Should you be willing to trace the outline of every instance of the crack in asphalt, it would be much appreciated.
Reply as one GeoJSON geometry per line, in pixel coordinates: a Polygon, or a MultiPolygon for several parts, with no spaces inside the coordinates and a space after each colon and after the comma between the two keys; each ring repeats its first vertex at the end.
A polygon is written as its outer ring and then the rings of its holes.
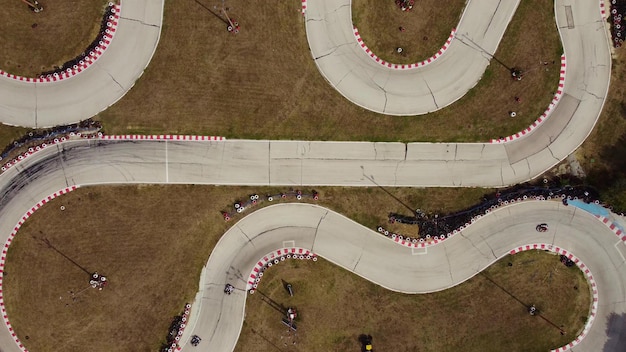
{"type": "Polygon", "coordinates": [[[486,27],[484,32],[483,33],[483,37],[485,36],[488,31],[493,20],[502,2],[502,0],[500,0],[495,10],[492,14],[488,24],[486,27]]]}
{"type": "Polygon", "coordinates": [[[439,109],[439,106],[437,102],[433,92],[427,81],[424,78],[423,80],[429,90],[430,93],[433,99],[433,101],[437,109],[439,109]]]}
{"type": "Polygon", "coordinates": [[[357,261],[352,270],[354,273],[356,269],[356,268],[360,262],[361,259],[363,254],[363,251],[361,251],[358,259],[357,260],[357,261]]]}
{"type": "Polygon", "coordinates": [[[319,228],[320,227],[322,222],[326,217],[329,213],[329,211],[326,211],[322,217],[320,219],[316,227],[314,237],[312,246],[311,250],[314,254],[315,253],[315,249],[314,251],[317,235],[319,228]]]}
{"type": "Polygon", "coordinates": [[[254,243],[253,243],[251,238],[244,232],[246,231],[243,231],[239,225],[239,224],[236,225],[237,227],[241,232],[248,240],[249,243],[254,247],[255,247],[254,243]]]}
{"type": "Polygon", "coordinates": [[[159,25],[149,24],[144,22],[140,20],[131,18],[123,17],[120,16],[120,19],[122,19],[139,23],[143,25],[151,27],[160,28],[160,26],[159,25]]]}
{"type": "Polygon", "coordinates": [[[116,79],[112,74],[98,63],[98,61],[95,61],[94,64],[103,69],[104,73],[105,71],[109,77],[119,86],[121,90],[125,91],[125,89],[116,79]]]}
{"type": "Polygon", "coordinates": [[[446,258],[448,265],[448,269],[451,282],[455,282],[454,281],[452,274],[452,271],[449,258],[447,251],[447,249],[445,245],[444,244],[444,249],[446,258]]]}
{"type": "Polygon", "coordinates": [[[396,167],[394,171],[394,186],[397,186],[397,174],[400,163],[402,163],[402,161],[398,161],[396,164],[396,167]]]}
{"type": "Polygon", "coordinates": [[[334,47],[329,53],[321,55],[317,57],[314,57],[314,60],[317,60],[326,57],[335,53],[340,47],[353,44],[354,43],[343,43],[345,44],[340,44],[334,47]]]}
{"type": "MultiPolygon", "coordinates": [[[[550,151],[551,155],[555,160],[560,161],[560,159],[556,157],[555,156],[553,152],[550,148],[550,146],[549,146],[545,149],[548,149],[550,151]]],[[[551,142],[553,142],[552,138],[551,137],[551,142]]]]}

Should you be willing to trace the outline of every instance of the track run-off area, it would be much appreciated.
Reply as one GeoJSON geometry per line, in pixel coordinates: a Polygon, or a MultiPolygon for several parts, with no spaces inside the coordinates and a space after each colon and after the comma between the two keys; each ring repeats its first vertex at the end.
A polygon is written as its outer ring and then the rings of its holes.
{"type": "MultiPolygon", "coordinates": [[[[67,187],[113,184],[182,183],[225,185],[312,185],[363,186],[448,187],[469,186],[502,187],[534,179],[569,155],[586,139],[599,117],[609,86],[611,66],[609,39],[599,1],[556,0],[554,10],[567,64],[560,97],[541,124],[521,138],[501,143],[406,143],[221,140],[192,141],[165,137],[147,140],[130,136],[113,139],[72,139],[52,145],[11,166],[0,175],[0,237],[5,243],[3,258],[17,229],[42,200],[67,187]]],[[[392,290],[411,293],[439,291],[463,282],[519,246],[541,243],[573,253],[591,272],[597,288],[596,309],[585,332],[566,348],[583,351],[616,351],[626,343],[626,302],[625,246],[623,240],[597,218],[580,210],[553,202],[521,202],[490,213],[445,242],[430,247],[422,256],[326,208],[299,204],[276,205],[252,213],[233,226],[221,239],[205,265],[190,321],[182,340],[183,350],[194,350],[187,342],[192,334],[201,335],[204,350],[231,351],[236,344],[243,323],[248,275],[263,255],[288,246],[305,248],[354,273],[392,290]],[[550,230],[544,234],[534,231],[538,222],[550,222],[550,230]],[[232,282],[237,289],[230,297],[223,294],[224,283],[232,282]]],[[[306,31],[313,59],[328,82],[350,101],[369,110],[392,115],[420,115],[446,107],[466,94],[480,79],[520,1],[512,0],[470,0],[445,52],[427,65],[400,70],[379,64],[359,45],[351,22],[351,0],[307,0],[305,13],[306,31]]],[[[119,100],[142,74],[158,44],[163,13],[163,1],[150,0],[124,0],[120,5],[120,15],[115,34],[97,61],[75,76],[51,82],[29,82],[0,75],[0,120],[8,124],[32,127],[44,127],[70,123],[91,117],[119,100]]],[[[24,347],[10,327],[0,329],[0,346],[3,351],[25,351],[24,347]]]]}

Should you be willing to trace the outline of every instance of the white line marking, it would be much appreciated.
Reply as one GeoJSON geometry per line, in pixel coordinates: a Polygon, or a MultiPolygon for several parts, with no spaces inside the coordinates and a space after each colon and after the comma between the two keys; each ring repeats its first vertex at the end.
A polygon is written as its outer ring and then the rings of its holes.
{"type": "Polygon", "coordinates": [[[623,243],[623,241],[619,240],[619,241],[614,244],[616,245],[614,245],[618,253],[624,262],[626,262],[626,259],[617,246],[621,243],[623,243]]]}
{"type": "Polygon", "coordinates": [[[168,144],[166,139],[165,142],[165,167],[166,179],[166,183],[169,183],[169,172],[168,167],[169,169],[168,154],[168,144]]]}

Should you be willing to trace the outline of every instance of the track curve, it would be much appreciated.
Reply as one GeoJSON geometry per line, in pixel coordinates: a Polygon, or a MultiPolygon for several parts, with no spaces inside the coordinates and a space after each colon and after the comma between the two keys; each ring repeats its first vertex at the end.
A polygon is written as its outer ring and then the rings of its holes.
{"type": "Polygon", "coordinates": [[[56,82],[27,82],[0,75],[0,122],[10,125],[39,128],[70,124],[92,117],[115,103],[131,89],[150,61],[156,49],[160,36],[163,12],[163,1],[145,0],[127,0],[122,2],[120,17],[115,35],[102,55],[90,66],[78,74],[56,82]]]}
{"type": "MultiPolygon", "coordinates": [[[[284,247],[283,241],[295,241],[295,246],[307,248],[337,264],[387,288],[404,292],[427,292],[441,290],[464,281],[515,247],[529,243],[546,243],[566,249],[580,258],[594,274],[598,289],[599,301],[595,322],[580,346],[582,351],[595,350],[616,351],[626,340],[626,323],[622,320],[608,320],[611,314],[625,315],[626,306],[622,299],[626,293],[626,275],[622,253],[626,253],[626,246],[606,225],[593,216],[573,207],[566,207],[556,202],[524,202],[502,208],[483,217],[460,234],[429,248],[427,256],[412,256],[409,248],[404,247],[330,210],[310,205],[280,205],[266,208],[251,214],[236,224],[221,239],[211,255],[202,275],[200,292],[192,314],[192,324],[185,330],[186,338],[194,332],[203,335],[203,343],[221,351],[232,350],[239,334],[245,301],[243,290],[226,300],[222,291],[224,282],[236,279],[237,288],[246,289],[247,277],[259,258],[275,249],[284,247]],[[538,222],[550,222],[550,232],[540,233],[533,230],[538,222]],[[421,278],[417,281],[405,280],[408,276],[421,278]],[[218,319],[226,315],[233,319],[218,319]],[[377,258],[386,258],[384,264],[377,258]]],[[[46,149],[9,170],[0,177],[0,240],[7,242],[15,228],[40,200],[69,185],[86,185],[144,183],[168,183],[221,184],[260,184],[257,173],[249,173],[250,164],[230,170],[196,162],[197,155],[209,153],[215,147],[229,142],[110,142],[87,140],[46,149]],[[162,157],[165,151],[159,147],[166,147],[170,154],[183,158],[168,165],[162,157]]],[[[8,330],[0,329],[0,344],[4,351],[20,351],[8,330]]],[[[224,151],[217,154],[223,157],[233,151],[224,151]]]]}
{"type": "MultiPolygon", "coordinates": [[[[111,183],[177,183],[262,185],[334,185],[371,186],[375,183],[396,186],[504,186],[532,179],[566,157],[581,144],[590,133],[602,109],[610,81],[611,62],[608,37],[597,1],[555,0],[555,13],[567,60],[567,73],[561,98],[548,119],[526,137],[502,144],[462,144],[272,141],[183,142],[179,141],[70,141],[42,151],[11,168],[0,176],[0,238],[7,241],[16,223],[40,200],[69,185],[95,185],[111,183]]],[[[225,235],[210,258],[204,273],[202,308],[193,331],[215,328],[224,333],[207,341],[218,350],[231,350],[239,334],[245,298],[237,295],[227,303],[221,291],[208,283],[223,283],[229,274],[223,271],[223,260],[246,268],[259,256],[249,247],[241,247],[241,229],[267,253],[276,248],[275,238],[289,238],[348,269],[391,289],[410,292],[434,291],[460,283],[518,244],[541,242],[562,246],[580,257],[595,273],[600,297],[596,322],[579,347],[581,351],[600,350],[615,351],[626,343],[624,320],[608,320],[611,313],[625,315],[625,279],[619,249],[622,244],[604,225],[583,212],[549,203],[510,206],[482,219],[448,243],[435,246],[421,263],[408,259],[406,248],[398,247],[386,239],[326,209],[315,207],[273,207],[251,214],[225,235]],[[372,266],[377,256],[393,254],[393,272],[423,276],[422,287],[403,280],[398,284],[384,267],[372,266]],[[531,230],[539,219],[557,224],[545,238],[531,230]],[[208,306],[240,319],[222,319],[217,326],[208,306]],[[338,244],[348,249],[345,254],[333,252],[338,244]],[[343,236],[351,230],[363,237],[343,236]],[[340,237],[333,235],[337,229],[345,229],[340,237]],[[264,229],[276,237],[261,235],[264,229]],[[363,257],[355,264],[355,253],[363,257]],[[443,258],[453,260],[445,267],[443,258]]],[[[398,115],[425,113],[452,103],[475,85],[489,61],[480,49],[493,53],[519,1],[470,0],[448,50],[432,64],[407,72],[392,72],[378,64],[363,52],[354,38],[349,0],[308,0],[306,16],[308,41],[317,66],[326,79],[348,99],[371,110],[398,115]],[[407,89],[415,94],[409,97],[404,93],[407,89]]],[[[121,19],[113,42],[96,64],[73,78],[49,84],[14,82],[0,77],[0,115],[5,123],[34,127],[50,126],[83,120],[112,104],[129,90],[150,60],[158,42],[164,1],[126,0],[122,6],[121,19]]],[[[20,351],[8,330],[0,329],[0,345],[4,351],[20,351]]]]}

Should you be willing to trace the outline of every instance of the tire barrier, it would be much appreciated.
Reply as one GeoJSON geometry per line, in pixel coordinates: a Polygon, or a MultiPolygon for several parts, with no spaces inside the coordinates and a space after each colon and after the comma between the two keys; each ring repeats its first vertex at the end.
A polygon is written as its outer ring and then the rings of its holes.
{"type": "Polygon", "coordinates": [[[310,193],[304,193],[300,190],[290,190],[289,192],[276,194],[268,194],[262,198],[259,194],[253,194],[247,197],[247,202],[237,201],[232,205],[236,213],[232,213],[227,210],[221,211],[223,217],[225,221],[229,221],[237,214],[243,213],[247,209],[250,207],[255,206],[265,200],[269,202],[280,199],[287,199],[287,197],[294,197],[299,201],[305,198],[311,198],[314,200],[319,200],[319,194],[316,190],[311,190],[310,193]]]}
{"type": "Polygon", "coordinates": [[[106,135],[100,131],[101,127],[99,122],[89,119],[77,124],[59,127],[34,134],[32,131],[27,136],[21,138],[7,147],[0,158],[0,160],[7,159],[12,159],[1,166],[1,172],[6,171],[20,161],[37,152],[44,149],[49,146],[58,143],[62,143],[74,139],[126,140],[148,140],[161,141],[165,140],[184,141],[223,141],[227,138],[219,136],[167,135],[106,135]],[[25,152],[18,152],[18,150],[34,143],[42,143],[36,146],[31,147],[25,152]]]}
{"type": "Polygon", "coordinates": [[[79,123],[40,130],[33,130],[6,146],[0,155],[0,161],[4,162],[2,166],[4,171],[13,166],[18,162],[26,158],[36,152],[55,142],[64,142],[79,133],[94,133],[100,130],[101,126],[100,122],[88,119],[79,123]]]}
{"type": "MultiPolygon", "coordinates": [[[[561,66],[558,87],[552,101],[542,115],[536,120],[530,126],[523,130],[515,134],[505,137],[501,137],[497,139],[492,139],[489,143],[504,143],[512,141],[523,137],[530,133],[535,129],[548,118],[556,107],[563,94],[563,91],[566,72],[566,60],[565,55],[561,55],[561,66]]],[[[515,117],[517,113],[513,112],[509,112],[511,117],[515,117]]]]}
{"type": "Polygon", "coordinates": [[[528,200],[541,201],[560,201],[564,199],[574,200],[579,199],[587,203],[603,204],[597,198],[596,191],[583,187],[560,186],[560,181],[551,183],[542,181],[536,185],[524,185],[516,186],[510,189],[500,190],[493,194],[484,196],[482,202],[477,205],[455,213],[445,214],[427,214],[419,210],[412,216],[407,216],[391,212],[388,216],[390,223],[398,222],[403,224],[418,225],[419,230],[416,244],[405,235],[395,233],[381,225],[376,228],[378,232],[398,243],[411,247],[423,247],[438,243],[466,229],[483,215],[487,215],[500,207],[528,200]]]}
{"type": "Polygon", "coordinates": [[[307,249],[299,247],[291,247],[289,248],[282,248],[269,253],[257,261],[250,274],[247,281],[246,290],[249,294],[254,294],[266,269],[285,261],[287,259],[293,259],[317,261],[317,255],[307,249]]]}
{"type": "Polygon", "coordinates": [[[573,341],[568,344],[550,351],[553,352],[562,352],[567,351],[579,344],[588,333],[592,325],[597,314],[599,297],[598,292],[597,285],[592,273],[586,265],[579,259],[571,253],[557,246],[543,243],[536,243],[517,247],[509,252],[510,255],[514,255],[521,252],[531,250],[541,250],[551,252],[561,256],[561,260],[565,259],[566,262],[575,264],[584,275],[590,287],[592,295],[592,303],[589,315],[582,331],[573,341]]]}
{"type": "Polygon", "coordinates": [[[101,23],[100,29],[97,36],[83,53],[52,71],[43,72],[36,78],[25,77],[16,75],[0,70],[0,76],[4,76],[16,80],[27,82],[35,82],[39,83],[54,82],[69,78],[75,76],[89,67],[102,55],[109,45],[114,37],[120,16],[121,5],[110,2],[105,10],[101,23]]]}
{"type": "MultiPolygon", "coordinates": [[[[611,14],[609,22],[611,28],[610,30],[612,38],[612,43],[615,48],[622,47],[624,38],[626,38],[626,29],[622,21],[626,14],[626,0],[611,0],[611,14]]],[[[604,8],[603,1],[601,0],[601,10],[605,18],[607,14],[604,12],[604,8]]]]}
{"type": "Polygon", "coordinates": [[[185,329],[189,320],[191,305],[190,303],[186,303],[184,308],[182,314],[174,317],[169,327],[168,334],[166,339],[166,343],[161,346],[161,352],[165,352],[176,351],[180,350],[182,346],[180,342],[185,329]]]}
{"type": "Polygon", "coordinates": [[[449,37],[442,47],[432,56],[429,58],[420,62],[409,64],[394,64],[381,59],[369,49],[363,41],[356,26],[353,26],[353,33],[359,45],[367,55],[371,57],[371,59],[382,65],[391,69],[397,70],[401,70],[412,69],[425,66],[433,62],[445,53],[449,47],[453,39],[455,38],[456,30],[457,29],[453,28],[449,37]]]}

